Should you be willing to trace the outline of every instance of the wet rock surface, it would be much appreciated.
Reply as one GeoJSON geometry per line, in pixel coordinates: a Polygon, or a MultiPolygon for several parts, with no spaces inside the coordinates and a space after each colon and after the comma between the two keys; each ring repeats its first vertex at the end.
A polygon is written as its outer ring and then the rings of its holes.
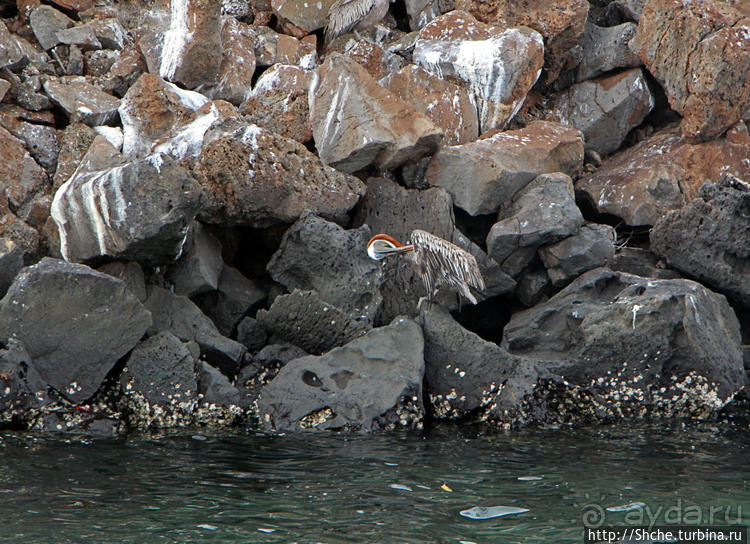
{"type": "Polygon", "coordinates": [[[365,432],[409,428],[449,419],[501,426],[580,424],[643,417],[714,418],[728,403],[736,410],[748,377],[737,361],[748,340],[747,197],[750,168],[748,77],[750,13],[742,2],[657,0],[488,2],[477,0],[394,0],[376,26],[323,40],[330,1],[85,0],[44,2],[24,0],[0,8],[0,305],[0,428],[115,432],[189,425],[246,425],[283,430],[339,429],[365,432]],[[415,228],[427,231],[472,254],[485,283],[475,306],[443,286],[430,302],[411,252],[372,261],[365,249],[371,236],[383,232],[406,244],[415,228]]]}

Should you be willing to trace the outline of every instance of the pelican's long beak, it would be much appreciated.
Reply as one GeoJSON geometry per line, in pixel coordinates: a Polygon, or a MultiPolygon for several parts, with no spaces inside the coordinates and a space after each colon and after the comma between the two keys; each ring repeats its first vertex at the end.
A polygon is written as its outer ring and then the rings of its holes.
{"type": "Polygon", "coordinates": [[[410,244],[394,248],[388,248],[378,249],[377,252],[385,257],[395,255],[406,253],[410,251],[414,250],[414,246],[410,244]]]}

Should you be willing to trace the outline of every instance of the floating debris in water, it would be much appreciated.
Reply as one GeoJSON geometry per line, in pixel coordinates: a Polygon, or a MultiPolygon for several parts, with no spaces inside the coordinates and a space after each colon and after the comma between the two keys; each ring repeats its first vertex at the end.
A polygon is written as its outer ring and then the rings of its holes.
{"type": "Polygon", "coordinates": [[[607,512],[626,512],[640,509],[646,506],[646,504],[642,502],[634,502],[628,504],[610,507],[606,508],[607,512]]]}
{"type": "Polygon", "coordinates": [[[529,509],[524,508],[504,506],[484,507],[477,506],[475,507],[461,511],[459,515],[472,519],[487,519],[514,514],[524,513],[529,511],[529,509]]]}
{"type": "Polygon", "coordinates": [[[276,531],[276,529],[270,528],[266,528],[260,527],[257,529],[259,532],[268,533],[272,533],[276,531]]]}
{"type": "Polygon", "coordinates": [[[196,527],[200,529],[211,530],[216,530],[219,528],[218,527],[213,525],[207,524],[200,524],[196,526],[196,527]]]}
{"type": "Polygon", "coordinates": [[[207,439],[205,436],[196,434],[197,435],[192,435],[191,439],[198,441],[206,441],[207,439]]]}
{"type": "Polygon", "coordinates": [[[398,463],[386,462],[383,463],[387,466],[398,466],[398,463]]]}
{"type": "Polygon", "coordinates": [[[541,480],[544,478],[540,476],[520,476],[516,478],[519,481],[536,481],[541,480]]]}
{"type": "Polygon", "coordinates": [[[407,491],[411,492],[412,490],[413,489],[408,486],[400,484],[390,484],[389,486],[390,488],[400,490],[407,491]]]}
{"type": "Polygon", "coordinates": [[[418,484],[417,483],[416,487],[422,489],[426,490],[430,490],[431,488],[427,486],[418,484]]]}
{"type": "Polygon", "coordinates": [[[442,484],[440,487],[440,489],[445,490],[443,491],[452,492],[453,491],[451,487],[449,487],[446,483],[442,483],[442,484]]]}

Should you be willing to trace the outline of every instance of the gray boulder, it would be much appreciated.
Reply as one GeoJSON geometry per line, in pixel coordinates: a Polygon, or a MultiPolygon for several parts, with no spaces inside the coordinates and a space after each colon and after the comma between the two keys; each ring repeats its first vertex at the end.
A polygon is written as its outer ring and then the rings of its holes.
{"type": "Polygon", "coordinates": [[[700,190],[699,196],[681,209],[670,212],[657,221],[650,234],[651,250],[669,264],[684,273],[708,284],[749,307],[750,303],[750,234],[748,227],[748,211],[750,207],[750,185],[730,175],[725,175],[715,184],[705,184],[700,190]]]}
{"type": "Polygon", "coordinates": [[[130,425],[141,427],[170,427],[189,424],[198,400],[197,383],[194,369],[195,361],[192,353],[182,341],[169,332],[161,332],[141,342],[132,352],[120,377],[120,387],[122,394],[122,408],[130,425]]]}
{"type": "Polygon", "coordinates": [[[483,339],[459,325],[444,308],[433,307],[419,317],[424,332],[425,382],[433,415],[440,419],[461,419],[469,418],[481,421],[490,421],[496,418],[493,413],[497,408],[500,394],[508,380],[512,380],[519,366],[529,364],[525,359],[511,354],[496,344],[483,339]]]}
{"type": "Polygon", "coordinates": [[[227,377],[214,367],[202,361],[197,364],[197,383],[200,400],[204,403],[227,407],[234,405],[239,405],[241,402],[240,392],[235,386],[231,384],[227,377]]]}
{"type": "Polygon", "coordinates": [[[321,299],[317,291],[301,291],[295,288],[291,294],[277,296],[269,310],[259,310],[256,316],[259,324],[274,335],[278,339],[298,346],[311,354],[321,354],[335,347],[340,346],[372,329],[372,322],[364,316],[352,316],[333,305],[321,299]]]}
{"type": "Polygon", "coordinates": [[[575,69],[577,82],[587,80],[616,68],[635,67],[642,64],[639,57],[629,48],[629,43],[635,36],[637,29],[637,25],[631,22],[609,27],[600,27],[587,20],[580,42],[582,55],[581,61],[575,69]]]}
{"type": "Polygon", "coordinates": [[[683,276],[674,269],[667,267],[666,263],[648,249],[632,247],[622,247],[609,260],[607,266],[613,270],[640,276],[662,279],[677,279],[683,276]]]}
{"type": "Polygon", "coordinates": [[[552,376],[545,379],[533,378],[533,394],[527,395],[526,415],[534,419],[570,423],[646,417],[710,417],[728,403],[747,382],[743,364],[739,324],[733,311],[724,297],[688,280],[655,280],[599,268],[586,273],[546,302],[514,315],[504,330],[503,347],[513,354],[546,361],[543,368],[552,376]],[[532,407],[538,416],[530,416],[532,407]]]}
{"type": "Polygon", "coordinates": [[[539,249],[538,253],[546,268],[553,287],[558,288],[586,271],[606,265],[614,255],[616,234],[614,228],[608,225],[594,224],[583,225],[578,233],[559,242],[539,249]]]}
{"type": "Polygon", "coordinates": [[[195,341],[200,347],[201,358],[218,368],[226,375],[233,376],[237,372],[246,352],[246,348],[239,343],[226,337],[222,336],[211,320],[187,297],[176,295],[165,289],[155,286],[149,286],[147,299],[145,305],[153,314],[153,325],[146,331],[151,335],[166,331],[170,332],[183,342],[195,341]]]}
{"type": "Polygon", "coordinates": [[[532,269],[525,271],[519,279],[516,290],[516,294],[519,300],[524,306],[529,307],[533,306],[545,296],[545,291],[551,284],[549,276],[546,270],[544,268],[540,269],[532,269]]]}
{"type": "Polygon", "coordinates": [[[4,296],[16,276],[23,266],[23,252],[21,248],[12,241],[5,238],[0,238],[0,296],[4,296]]]}
{"type": "Polygon", "coordinates": [[[556,96],[551,106],[552,110],[548,118],[579,129],[584,135],[584,147],[588,150],[593,150],[602,155],[610,154],[619,148],[627,135],[632,129],[639,126],[655,105],[654,98],[649,89],[645,73],[640,69],[634,69],[576,84],[556,96]]]}
{"type": "Polygon", "coordinates": [[[572,181],[567,175],[559,173],[539,176],[518,193],[500,212],[498,217],[499,221],[493,225],[487,237],[488,255],[499,263],[505,273],[516,277],[533,259],[539,247],[550,244],[577,233],[584,221],[580,211],[575,203],[572,181]]]}
{"type": "Polygon", "coordinates": [[[309,213],[291,226],[284,235],[280,247],[270,260],[266,268],[273,279],[289,289],[316,290],[322,300],[353,316],[362,316],[370,320],[374,318],[382,301],[382,296],[379,290],[383,275],[378,264],[367,256],[366,247],[371,235],[370,229],[366,226],[351,230],[345,230],[336,224],[309,213]]]}
{"type": "Polygon", "coordinates": [[[318,429],[360,431],[374,431],[413,428],[421,428],[424,414],[422,399],[422,381],[424,373],[423,338],[419,326],[408,318],[398,318],[388,326],[376,329],[342,347],[334,349],[322,356],[306,356],[287,363],[270,383],[263,387],[257,406],[262,421],[267,427],[282,430],[318,429]]]}
{"type": "Polygon", "coordinates": [[[248,316],[243,318],[237,325],[237,341],[246,346],[250,352],[256,352],[265,346],[268,338],[268,333],[264,327],[254,318],[248,316]]]}
{"type": "Polygon", "coordinates": [[[51,209],[51,214],[58,227],[62,254],[66,260],[84,262],[105,258],[132,260],[153,264],[170,263],[180,254],[191,222],[198,210],[202,190],[189,172],[176,164],[171,158],[156,153],[145,158],[102,170],[90,170],[81,168],[56,192],[51,209]]]}
{"type": "Polygon", "coordinates": [[[235,381],[235,386],[240,390],[242,405],[256,411],[255,403],[263,386],[271,381],[282,367],[290,361],[309,355],[303,349],[291,344],[270,344],[262,349],[248,361],[246,365],[240,371],[235,381]]]}
{"type": "Polygon", "coordinates": [[[495,213],[499,207],[540,174],[552,172],[563,172],[573,177],[582,170],[584,152],[581,134],[577,129],[546,121],[535,121],[521,129],[498,132],[476,141],[461,145],[443,147],[431,160],[425,175],[431,185],[445,188],[452,196],[454,204],[471,215],[495,213]]]}
{"type": "Polygon", "coordinates": [[[25,268],[21,271],[0,303],[0,338],[16,338],[23,344],[43,380],[72,402],[80,402],[92,396],[118,360],[134,347],[151,324],[151,315],[129,290],[123,281],[81,265],[69,263],[45,257],[38,264],[25,268]]]}
{"type": "Polygon", "coordinates": [[[147,299],[146,291],[145,276],[142,268],[135,262],[113,261],[100,266],[97,271],[113,276],[125,282],[129,290],[143,303],[147,299]]]}
{"type": "Polygon", "coordinates": [[[190,297],[208,291],[217,289],[224,264],[223,260],[221,243],[213,236],[205,230],[199,222],[194,221],[191,226],[190,233],[193,234],[188,236],[179,259],[170,265],[165,276],[174,286],[174,290],[176,294],[190,297]]]}
{"type": "Polygon", "coordinates": [[[11,338],[0,349],[0,424],[13,424],[23,422],[30,414],[30,410],[41,407],[49,400],[47,394],[47,385],[39,375],[30,356],[19,341],[11,338]]]}
{"type": "Polygon", "coordinates": [[[84,78],[77,76],[64,76],[60,78],[48,78],[43,85],[45,93],[49,96],[50,100],[63,110],[71,122],[82,122],[92,126],[112,124],[116,121],[120,104],[119,99],[99,89],[84,78]]]}
{"type": "Polygon", "coordinates": [[[46,50],[48,50],[60,43],[57,33],[62,30],[74,26],[75,22],[61,12],[50,6],[46,6],[42,5],[33,10],[29,16],[29,22],[32,30],[40,45],[46,50]]]}

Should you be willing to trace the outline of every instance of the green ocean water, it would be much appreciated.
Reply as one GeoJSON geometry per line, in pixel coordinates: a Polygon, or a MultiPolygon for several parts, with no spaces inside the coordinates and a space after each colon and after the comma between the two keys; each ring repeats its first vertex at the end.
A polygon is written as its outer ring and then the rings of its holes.
{"type": "Polygon", "coordinates": [[[750,525],[750,432],[744,424],[663,425],[595,427],[575,430],[569,429],[490,432],[485,429],[444,426],[425,433],[352,436],[325,434],[268,435],[245,429],[208,432],[199,428],[161,434],[132,434],[119,439],[0,432],[0,541],[28,543],[158,543],[162,542],[231,543],[491,543],[582,542],[584,526],[677,522],[750,525]],[[529,511],[486,519],[467,517],[466,509],[497,506],[521,508],[529,511]]]}

